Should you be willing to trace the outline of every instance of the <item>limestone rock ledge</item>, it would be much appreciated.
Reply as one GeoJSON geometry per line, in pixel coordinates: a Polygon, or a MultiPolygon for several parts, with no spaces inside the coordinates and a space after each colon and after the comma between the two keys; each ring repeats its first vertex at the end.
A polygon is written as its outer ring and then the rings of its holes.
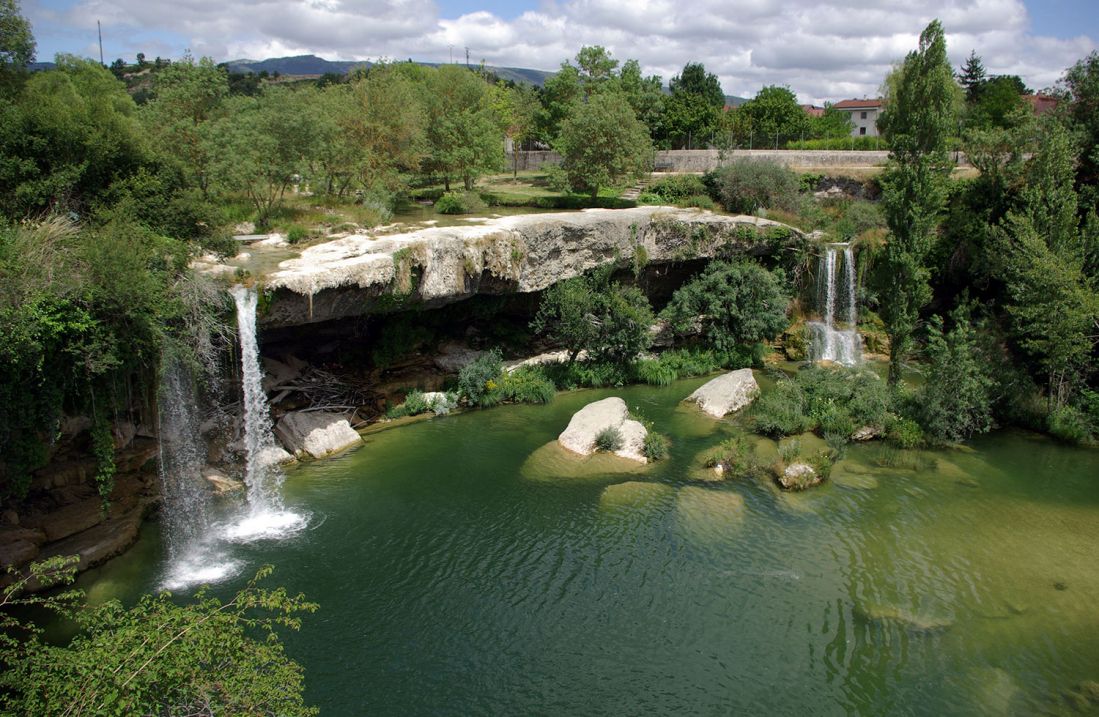
{"type": "Polygon", "coordinates": [[[568,450],[581,455],[590,455],[596,451],[596,437],[605,429],[617,429],[621,438],[621,447],[614,452],[616,456],[644,463],[648,462],[644,452],[644,441],[647,434],[646,428],[638,421],[630,419],[627,406],[623,399],[616,397],[610,397],[589,404],[574,414],[564,432],[559,435],[558,442],[568,450]]]}
{"type": "Polygon", "coordinates": [[[597,209],[500,217],[457,227],[433,227],[402,234],[349,236],[310,247],[259,279],[273,294],[260,321],[267,327],[291,326],[371,313],[384,313],[408,305],[439,306],[479,294],[533,293],[612,261],[633,260],[642,264],[660,264],[739,253],[766,254],[777,250],[776,242],[795,242],[806,238],[800,231],[774,221],[750,216],[725,216],[702,210],[647,206],[627,209],[597,209]]]}

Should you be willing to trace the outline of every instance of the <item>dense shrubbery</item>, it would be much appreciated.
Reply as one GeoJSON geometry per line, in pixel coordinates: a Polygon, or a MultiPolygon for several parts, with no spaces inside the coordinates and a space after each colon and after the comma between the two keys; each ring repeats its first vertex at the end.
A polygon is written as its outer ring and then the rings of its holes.
{"type": "Polygon", "coordinates": [[[442,214],[467,214],[485,210],[485,203],[477,193],[467,191],[465,192],[446,192],[435,203],[435,210],[442,214]]]}
{"type": "Polygon", "coordinates": [[[765,393],[756,401],[751,412],[753,426],[757,432],[774,437],[779,437],[812,431],[841,440],[848,440],[860,429],[871,428],[877,433],[884,431],[892,419],[892,403],[888,387],[873,372],[838,368],[814,367],[801,370],[792,378],[780,379],[774,389],[765,393]]]}
{"type": "Polygon", "coordinates": [[[595,446],[596,450],[604,452],[612,452],[620,450],[623,445],[623,439],[620,430],[615,427],[608,427],[601,430],[595,437],[595,446]]]}
{"type": "Polygon", "coordinates": [[[646,191],[661,198],[666,202],[674,204],[684,204],[693,197],[706,196],[708,191],[706,185],[701,177],[693,174],[681,174],[663,177],[648,186],[646,191]]]}
{"type": "Polygon", "coordinates": [[[788,168],[773,162],[743,159],[737,159],[715,170],[707,179],[707,183],[713,188],[716,198],[728,212],[752,214],[763,208],[796,211],[801,203],[800,190],[798,175],[788,168]]]}
{"type": "Polygon", "coordinates": [[[788,301],[781,273],[771,273],[757,263],[742,260],[738,262],[711,262],[705,271],[677,290],[668,305],[661,314],[680,337],[699,333],[717,351],[731,353],[740,347],[774,339],[787,325],[786,313],[788,301]]]}
{"type": "Polygon", "coordinates": [[[863,136],[851,137],[827,138],[791,141],[786,143],[786,148],[792,150],[860,150],[864,151],[885,150],[889,149],[888,143],[881,137],[863,136]]]}

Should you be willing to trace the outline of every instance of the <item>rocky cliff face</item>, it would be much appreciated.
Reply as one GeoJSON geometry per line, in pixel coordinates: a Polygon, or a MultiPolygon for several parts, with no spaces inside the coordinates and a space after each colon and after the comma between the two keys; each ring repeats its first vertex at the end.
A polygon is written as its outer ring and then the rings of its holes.
{"type": "Polygon", "coordinates": [[[271,295],[261,321],[266,327],[285,327],[371,313],[384,313],[408,308],[440,306],[475,295],[538,292],[555,283],[612,262],[644,266],[743,253],[760,255],[805,238],[798,230],[758,217],[717,215],[707,211],[661,207],[640,207],[616,210],[604,209],[503,217],[467,226],[422,229],[411,233],[384,236],[354,235],[310,247],[297,257],[281,262],[276,270],[259,279],[271,295]]]}

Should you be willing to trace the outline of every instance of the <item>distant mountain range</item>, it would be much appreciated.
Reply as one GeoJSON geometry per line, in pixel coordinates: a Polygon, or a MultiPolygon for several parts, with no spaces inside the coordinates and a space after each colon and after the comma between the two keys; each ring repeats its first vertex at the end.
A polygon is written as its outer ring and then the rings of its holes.
{"type": "MultiPolygon", "coordinates": [[[[265,71],[269,74],[278,73],[283,76],[319,76],[327,73],[346,74],[356,67],[368,67],[374,64],[368,61],[331,61],[312,55],[301,55],[260,60],[242,59],[231,60],[225,63],[229,71],[238,74],[259,73],[265,71]]],[[[500,79],[542,87],[547,78],[551,77],[555,72],[524,68],[485,66],[500,79]]],[[[734,108],[747,102],[746,98],[726,95],[726,104],[734,108]]],[[[36,62],[29,65],[32,71],[46,70],[55,67],[53,62],[36,62]]],[[[438,67],[442,63],[417,62],[416,64],[433,67],[438,67]]]]}
{"type": "MultiPolygon", "coordinates": [[[[281,75],[293,76],[308,75],[322,75],[327,73],[344,74],[357,67],[368,67],[374,64],[368,61],[331,61],[312,55],[253,60],[245,59],[233,60],[226,63],[230,72],[241,74],[266,71],[270,74],[277,72],[281,75]]],[[[500,79],[540,86],[553,72],[521,68],[486,66],[486,69],[492,72],[500,79]]],[[[440,63],[417,62],[417,64],[433,67],[438,67],[440,63]]]]}

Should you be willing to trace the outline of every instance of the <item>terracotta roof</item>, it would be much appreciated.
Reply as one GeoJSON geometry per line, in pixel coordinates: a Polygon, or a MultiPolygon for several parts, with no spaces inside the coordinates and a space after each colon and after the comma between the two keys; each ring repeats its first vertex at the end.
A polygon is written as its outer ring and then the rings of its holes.
{"type": "Polygon", "coordinates": [[[1028,103],[1032,108],[1035,114],[1040,115],[1053,110],[1057,107],[1058,99],[1047,95],[1037,94],[1023,95],[1022,99],[1028,103]]]}
{"type": "Polygon", "coordinates": [[[821,117],[824,113],[824,108],[815,106],[810,104],[804,104],[799,106],[810,116],[815,117],[821,117]]]}
{"type": "Polygon", "coordinates": [[[850,99],[842,100],[833,106],[838,109],[874,109],[882,107],[882,101],[879,99],[850,99]]]}

